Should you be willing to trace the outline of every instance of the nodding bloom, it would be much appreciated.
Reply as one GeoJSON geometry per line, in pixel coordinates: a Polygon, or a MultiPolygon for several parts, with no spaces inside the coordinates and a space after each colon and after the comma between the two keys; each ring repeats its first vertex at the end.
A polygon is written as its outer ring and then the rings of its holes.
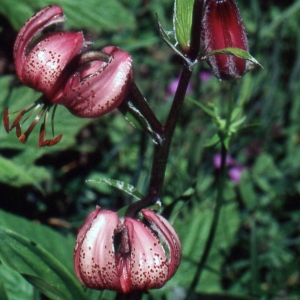
{"type": "MultiPolygon", "coordinates": [[[[244,25],[237,6],[234,0],[206,0],[204,7],[204,11],[202,23],[201,37],[201,41],[203,49],[203,54],[206,55],[212,51],[227,48],[238,48],[248,52],[248,41],[244,25]]],[[[218,54],[207,57],[207,62],[211,67],[214,75],[221,80],[224,80],[241,77],[247,70],[249,62],[241,58],[232,55],[224,54],[218,54]]]]}
{"type": "Polygon", "coordinates": [[[62,135],[49,140],[44,139],[46,131],[45,124],[46,118],[51,107],[58,104],[66,106],[77,117],[97,117],[109,112],[120,104],[127,94],[132,78],[132,61],[130,55],[116,47],[106,47],[100,51],[92,51],[83,53],[83,49],[87,47],[88,43],[81,32],[58,31],[42,34],[32,43],[33,38],[51,25],[60,23],[65,20],[61,7],[54,5],[44,8],[27,21],[18,34],[14,47],[14,60],[17,76],[23,84],[43,93],[42,97],[29,106],[20,111],[10,127],[8,108],[5,109],[3,119],[5,128],[7,132],[15,128],[17,136],[21,142],[25,143],[28,137],[38,122],[46,112],[44,121],[41,127],[39,139],[39,147],[54,145],[61,140],[62,135]],[[39,112],[26,131],[22,133],[20,122],[24,114],[32,110],[39,112]]]}
{"type": "Polygon", "coordinates": [[[74,254],[74,265],[76,274],[80,281],[86,286],[91,288],[100,290],[105,289],[114,290],[121,293],[128,293],[134,291],[147,291],[150,289],[162,287],[175,273],[179,265],[181,258],[181,245],[178,237],[174,229],[166,219],[149,209],[141,210],[145,223],[140,220],[127,217],[120,219],[116,213],[111,211],[103,210],[99,207],[88,216],[78,234],[74,254]],[[167,254],[164,248],[167,247],[167,254]]]}

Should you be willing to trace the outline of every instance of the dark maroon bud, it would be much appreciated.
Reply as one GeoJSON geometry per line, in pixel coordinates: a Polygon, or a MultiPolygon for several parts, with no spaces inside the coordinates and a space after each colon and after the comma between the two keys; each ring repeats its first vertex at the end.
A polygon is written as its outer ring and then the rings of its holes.
{"type": "MultiPolygon", "coordinates": [[[[203,54],[206,55],[215,50],[218,50],[226,48],[238,48],[248,52],[248,43],[245,28],[237,6],[234,0],[206,0],[203,17],[201,38],[202,40],[203,54]]],[[[247,70],[249,62],[248,61],[233,55],[225,54],[218,54],[207,57],[207,62],[211,67],[214,75],[221,80],[224,80],[241,77],[247,70]]]]}

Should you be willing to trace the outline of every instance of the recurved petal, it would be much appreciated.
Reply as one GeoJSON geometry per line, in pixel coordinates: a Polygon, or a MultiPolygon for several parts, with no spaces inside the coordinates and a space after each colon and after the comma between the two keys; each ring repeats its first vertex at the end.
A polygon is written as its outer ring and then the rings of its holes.
{"type": "Polygon", "coordinates": [[[20,30],[14,45],[14,58],[15,66],[17,74],[22,82],[22,70],[28,45],[34,36],[41,32],[46,27],[51,25],[55,23],[62,23],[65,19],[61,7],[56,5],[52,5],[46,7],[38,12],[26,22],[24,26],[20,30]]]}
{"type": "Polygon", "coordinates": [[[91,213],[80,230],[77,238],[74,256],[74,264],[77,277],[78,277],[83,284],[91,288],[98,289],[109,289],[120,290],[120,282],[118,276],[115,260],[114,237],[117,230],[120,224],[117,213],[110,211],[103,210],[99,207],[97,207],[95,212],[91,213]]]}
{"type": "Polygon", "coordinates": [[[48,99],[51,100],[51,95],[57,92],[58,87],[63,81],[61,77],[63,71],[67,64],[79,53],[83,46],[84,38],[82,33],[75,33],[64,31],[60,32],[55,32],[43,35],[34,45],[27,56],[23,68],[22,73],[23,83],[39,91],[43,92],[48,99]]]}
{"type": "Polygon", "coordinates": [[[129,218],[125,218],[124,224],[128,230],[129,242],[131,250],[131,255],[130,259],[131,269],[130,277],[132,290],[137,290],[146,291],[152,288],[159,288],[163,286],[168,279],[168,259],[159,240],[151,230],[138,220],[136,220],[129,218]]]}
{"type": "Polygon", "coordinates": [[[143,216],[149,221],[151,229],[155,231],[158,235],[168,246],[170,257],[168,264],[168,279],[170,279],[175,273],[179,265],[181,260],[182,250],[181,244],[178,236],[175,230],[167,220],[163,216],[159,215],[152,210],[148,209],[144,209],[142,212],[143,216]]]}
{"type": "Polygon", "coordinates": [[[112,46],[109,46],[102,49],[102,51],[112,56],[108,63],[105,63],[101,61],[94,62],[89,64],[91,71],[89,71],[86,67],[79,71],[80,82],[75,86],[74,81],[70,85],[70,89],[65,89],[64,96],[57,100],[57,103],[64,105],[75,115],[79,117],[98,117],[110,111],[119,106],[128,92],[132,79],[132,61],[131,57],[127,52],[123,51],[116,47],[112,46]]]}

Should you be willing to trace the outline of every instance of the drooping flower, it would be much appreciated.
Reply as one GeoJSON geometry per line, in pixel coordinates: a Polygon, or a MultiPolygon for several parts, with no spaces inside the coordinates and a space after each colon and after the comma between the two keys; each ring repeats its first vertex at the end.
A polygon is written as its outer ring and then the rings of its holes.
{"type": "Polygon", "coordinates": [[[101,51],[93,51],[82,53],[87,44],[82,33],[74,33],[66,31],[59,31],[43,34],[38,39],[32,43],[33,38],[47,27],[54,24],[60,23],[65,20],[62,9],[56,4],[43,9],[28,20],[18,34],[14,47],[14,59],[17,75],[22,83],[43,93],[42,97],[29,106],[19,111],[17,116],[10,127],[8,108],[5,109],[3,117],[4,125],[7,132],[16,128],[16,134],[20,141],[24,143],[38,122],[46,112],[44,121],[41,127],[38,147],[54,145],[61,140],[62,134],[53,139],[45,140],[46,128],[46,118],[51,107],[58,104],[66,106],[77,117],[97,117],[109,112],[118,106],[127,94],[132,80],[132,61],[130,55],[116,47],[106,47],[101,51]],[[42,107],[26,131],[22,133],[20,121],[26,112],[37,110],[42,107]]]}
{"type": "Polygon", "coordinates": [[[140,220],[126,217],[124,220],[120,220],[117,213],[111,211],[103,210],[98,206],[95,211],[90,214],[81,228],[78,234],[74,254],[74,265],[76,274],[80,281],[88,287],[95,289],[108,289],[123,293],[128,293],[134,291],[146,291],[150,289],[162,287],[175,273],[179,265],[181,258],[181,245],[178,237],[175,231],[168,221],[161,216],[157,215],[154,211],[147,209],[141,211],[145,220],[146,220],[147,226],[140,220]],[[166,244],[168,249],[168,253],[165,252],[162,242],[166,244]],[[120,239],[118,250],[118,239],[120,239]]]}
{"type": "Polygon", "coordinates": [[[90,51],[80,56],[80,66],[75,73],[71,75],[63,90],[62,94],[58,95],[54,103],[61,104],[70,110],[70,112],[79,117],[98,117],[109,112],[121,104],[122,101],[127,94],[129,90],[132,79],[132,60],[130,55],[126,52],[114,46],[107,46],[102,49],[102,54],[106,54],[109,60],[105,61],[97,60],[98,54],[90,51]]]}
{"type": "MultiPolygon", "coordinates": [[[[248,41],[244,25],[237,6],[234,0],[206,0],[204,8],[203,21],[202,19],[201,41],[203,49],[203,54],[206,55],[212,51],[227,48],[238,48],[248,52],[248,41]]],[[[223,80],[241,77],[247,70],[249,62],[241,58],[227,54],[218,54],[207,57],[207,62],[211,67],[214,75],[221,80],[223,80]]]]}

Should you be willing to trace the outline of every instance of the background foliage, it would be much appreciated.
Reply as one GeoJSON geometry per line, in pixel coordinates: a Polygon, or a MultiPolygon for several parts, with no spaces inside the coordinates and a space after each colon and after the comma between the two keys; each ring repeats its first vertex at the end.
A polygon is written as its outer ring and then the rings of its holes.
{"type": "MultiPolygon", "coordinates": [[[[300,38],[299,33],[300,1],[277,1],[239,0],[238,4],[248,32],[251,54],[264,66],[264,70],[256,69],[245,75],[235,86],[236,98],[246,116],[244,129],[233,135],[229,154],[244,168],[241,180],[236,184],[228,177],[223,208],[216,238],[204,272],[195,292],[203,299],[246,299],[299,299],[300,289],[299,251],[300,215],[300,38]]],[[[132,127],[118,111],[96,120],[80,119],[73,116],[63,107],[58,107],[55,122],[56,134],[63,133],[63,140],[54,147],[37,149],[38,129],[31,135],[26,145],[20,144],[12,131],[8,136],[0,124],[0,299],[113,299],[114,292],[85,291],[75,278],[72,263],[75,234],[86,216],[96,205],[118,211],[134,199],[107,185],[86,181],[90,179],[113,178],[132,184],[142,193],[146,193],[152,159],[152,141],[146,134],[132,127]]],[[[186,101],[173,141],[166,175],[162,211],[173,223],[183,243],[183,261],[174,278],[163,288],[145,295],[143,299],[183,299],[203,250],[211,220],[216,191],[216,171],[213,165],[213,156],[219,152],[218,146],[205,147],[216,131],[216,127],[209,116],[191,101],[186,101]]],[[[95,43],[91,46],[96,49],[113,44],[131,53],[133,57],[135,79],[162,123],[167,115],[173,97],[166,92],[167,85],[179,75],[180,61],[160,39],[157,31],[156,14],[166,30],[172,30],[173,0],[109,0],[86,0],[83,6],[80,0],[61,0],[55,2],[62,6],[67,16],[66,29],[83,31],[95,43]]],[[[34,12],[53,2],[46,0],[30,1],[2,0],[0,7],[0,114],[8,104],[11,112],[21,108],[39,97],[38,93],[20,84],[15,76],[12,58],[12,47],[18,30],[34,12]]],[[[189,97],[204,104],[214,104],[222,116],[227,100],[229,84],[213,78],[205,82],[200,80],[199,74],[208,68],[204,63],[197,67],[191,83],[193,90],[189,97]]]]}

